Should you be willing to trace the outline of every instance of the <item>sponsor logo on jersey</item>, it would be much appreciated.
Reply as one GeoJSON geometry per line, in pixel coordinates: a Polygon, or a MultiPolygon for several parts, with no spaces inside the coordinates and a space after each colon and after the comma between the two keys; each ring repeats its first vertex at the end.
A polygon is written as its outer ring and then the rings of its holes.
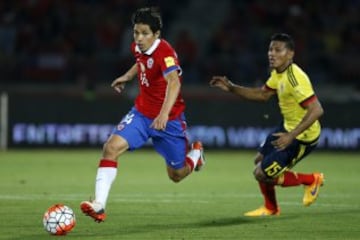
{"type": "Polygon", "coordinates": [[[164,59],[166,67],[170,67],[175,65],[175,59],[172,57],[167,57],[164,59]]]}

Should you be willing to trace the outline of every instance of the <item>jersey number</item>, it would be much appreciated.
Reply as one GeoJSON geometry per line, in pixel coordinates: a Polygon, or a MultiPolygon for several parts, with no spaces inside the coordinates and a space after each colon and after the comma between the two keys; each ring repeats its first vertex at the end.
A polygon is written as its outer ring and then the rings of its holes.
{"type": "Polygon", "coordinates": [[[144,86],[149,87],[149,82],[146,76],[146,73],[145,72],[141,72],[140,77],[141,86],[142,85],[146,85],[144,86]]]}
{"type": "Polygon", "coordinates": [[[273,162],[270,166],[265,169],[265,171],[267,175],[267,176],[272,177],[274,176],[280,172],[282,168],[281,167],[277,162],[273,162]]]}
{"type": "Polygon", "coordinates": [[[132,113],[130,113],[126,115],[121,122],[121,123],[130,124],[132,121],[134,117],[134,114],[132,113]]]}

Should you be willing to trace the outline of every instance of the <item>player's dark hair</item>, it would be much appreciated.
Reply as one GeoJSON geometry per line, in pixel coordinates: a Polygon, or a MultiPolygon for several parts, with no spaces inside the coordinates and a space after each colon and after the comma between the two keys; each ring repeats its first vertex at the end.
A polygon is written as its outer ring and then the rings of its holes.
{"type": "Polygon", "coordinates": [[[287,48],[293,51],[295,50],[295,44],[293,38],[289,35],[285,33],[277,33],[273,35],[272,34],[271,41],[280,41],[285,43],[287,48]]]}
{"type": "Polygon", "coordinates": [[[138,24],[144,24],[149,25],[149,26],[153,33],[157,32],[158,31],[162,28],[162,21],[159,9],[158,7],[144,7],[146,8],[141,8],[136,11],[132,16],[131,20],[133,25],[138,24]]]}

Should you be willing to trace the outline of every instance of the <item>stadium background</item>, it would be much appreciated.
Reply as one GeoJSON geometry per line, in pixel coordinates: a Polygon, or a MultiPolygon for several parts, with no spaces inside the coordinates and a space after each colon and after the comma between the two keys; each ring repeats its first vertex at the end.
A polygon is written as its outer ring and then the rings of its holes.
{"type": "Polygon", "coordinates": [[[235,81],[249,86],[262,84],[267,79],[267,50],[269,38],[274,32],[284,31],[294,36],[296,43],[296,61],[309,75],[326,111],[322,121],[324,129],[320,145],[323,149],[360,150],[360,118],[357,112],[360,99],[359,1],[312,1],[280,0],[269,3],[265,0],[251,1],[181,1],[169,0],[165,1],[117,0],[107,1],[95,0],[63,1],[40,0],[8,1],[0,1],[0,93],[8,98],[8,109],[4,112],[4,99],[0,119],[8,123],[6,129],[2,123],[1,135],[6,135],[7,147],[99,147],[106,138],[109,131],[129,109],[136,93],[136,84],[128,84],[126,94],[118,95],[109,87],[111,81],[126,70],[134,62],[128,48],[132,38],[130,15],[139,6],[159,5],[162,12],[164,24],[162,36],[172,43],[180,57],[184,74],[184,96],[187,103],[187,114],[190,138],[199,138],[210,148],[255,148],[262,140],[268,129],[280,120],[275,101],[266,104],[250,103],[226,95],[208,87],[209,78],[215,74],[226,75],[235,81]]]}

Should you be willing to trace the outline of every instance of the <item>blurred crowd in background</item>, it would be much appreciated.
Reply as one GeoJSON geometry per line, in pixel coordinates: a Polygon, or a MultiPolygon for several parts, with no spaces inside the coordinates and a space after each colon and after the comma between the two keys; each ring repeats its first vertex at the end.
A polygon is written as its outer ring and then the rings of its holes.
{"type": "Polygon", "coordinates": [[[107,85],[131,66],[134,62],[129,46],[132,40],[131,14],[138,7],[158,5],[162,13],[164,25],[162,36],[172,44],[178,53],[183,69],[185,85],[205,85],[213,74],[227,75],[235,81],[250,85],[261,84],[268,78],[267,50],[271,34],[278,32],[287,32],[294,37],[296,45],[295,61],[310,75],[314,85],[348,85],[360,91],[360,56],[359,52],[360,40],[360,0],[339,0],[316,1],[284,0],[267,1],[263,0],[226,0],[218,1],[196,0],[165,0],[161,1],[125,0],[1,0],[0,4],[0,86],[26,85],[39,86],[80,85],[92,90],[101,85],[107,85]]]}

